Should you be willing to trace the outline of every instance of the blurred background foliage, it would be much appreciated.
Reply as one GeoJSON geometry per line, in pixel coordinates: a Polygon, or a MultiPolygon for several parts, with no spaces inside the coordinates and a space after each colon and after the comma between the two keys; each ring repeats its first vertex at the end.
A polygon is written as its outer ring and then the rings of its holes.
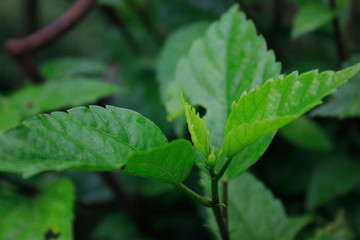
{"type": "MultiPolygon", "coordinates": [[[[108,104],[131,109],[139,112],[155,122],[169,138],[188,137],[183,119],[168,122],[164,104],[165,96],[164,92],[173,76],[178,59],[187,52],[194,40],[203,34],[209,24],[236,3],[255,24],[258,32],[264,36],[269,48],[274,50],[277,60],[282,63],[284,74],[296,70],[303,72],[311,69],[336,70],[359,60],[360,46],[360,2],[356,0],[157,0],[100,0],[94,9],[71,30],[56,41],[35,53],[39,68],[46,80],[42,85],[35,85],[23,75],[13,58],[4,48],[0,48],[0,130],[8,128],[35,114],[89,104],[108,104]]],[[[325,104],[279,131],[270,147],[261,159],[251,170],[283,203],[294,227],[294,239],[360,239],[360,76],[357,76],[326,100],[325,104]]],[[[0,173],[0,208],[2,216],[11,216],[9,226],[0,225],[0,236],[10,236],[12,223],[16,228],[20,218],[34,214],[29,209],[36,209],[42,214],[41,200],[56,198],[44,211],[62,208],[68,210],[67,202],[75,197],[74,225],[65,227],[74,232],[74,239],[211,239],[212,235],[204,224],[204,211],[172,187],[156,181],[118,174],[67,171],[62,173],[50,172],[25,180],[16,175],[0,173]],[[75,187],[75,196],[62,194],[60,189],[70,183],[63,178],[69,178],[75,187]],[[17,201],[23,209],[15,215],[7,211],[17,201]],[[53,186],[60,186],[57,193],[53,186]],[[47,196],[52,191],[55,195],[47,196]],[[58,202],[57,195],[62,201],[58,202]]],[[[7,38],[24,37],[35,29],[43,28],[73,5],[73,0],[34,0],[0,0],[0,42],[3,46],[7,38]],[[36,2],[37,6],[32,13],[25,2],[36,2]],[[36,25],[29,24],[29,13],[36,17],[36,25]]],[[[198,173],[196,169],[187,181],[189,186],[200,191],[198,173]]],[[[34,229],[41,229],[43,223],[34,221],[34,229]]],[[[57,239],[56,234],[48,231],[49,239],[57,239]]],[[[46,216],[44,221],[54,221],[64,227],[52,217],[46,216]]],[[[7,239],[29,239],[16,237],[7,239]]]]}

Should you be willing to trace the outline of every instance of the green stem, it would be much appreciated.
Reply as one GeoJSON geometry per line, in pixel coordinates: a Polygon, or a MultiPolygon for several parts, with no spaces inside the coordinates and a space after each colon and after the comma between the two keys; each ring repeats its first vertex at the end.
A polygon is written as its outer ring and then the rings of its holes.
{"type": "Polygon", "coordinates": [[[226,158],[225,162],[221,169],[220,170],[215,176],[216,179],[218,180],[222,178],[229,165],[232,161],[233,158],[226,158]]]}
{"type": "Polygon", "coordinates": [[[218,187],[219,181],[218,175],[215,174],[214,168],[210,168],[211,184],[212,200],[213,204],[212,209],[218,226],[219,228],[220,234],[223,240],[229,240],[229,233],[225,223],[225,219],[224,219],[222,211],[222,207],[220,203],[219,195],[219,191],[218,187]]]}
{"type": "Polygon", "coordinates": [[[181,183],[181,184],[177,186],[184,194],[201,204],[205,206],[206,207],[211,207],[213,206],[213,202],[207,199],[206,199],[198,194],[192,190],[188,188],[188,187],[181,183]]]}

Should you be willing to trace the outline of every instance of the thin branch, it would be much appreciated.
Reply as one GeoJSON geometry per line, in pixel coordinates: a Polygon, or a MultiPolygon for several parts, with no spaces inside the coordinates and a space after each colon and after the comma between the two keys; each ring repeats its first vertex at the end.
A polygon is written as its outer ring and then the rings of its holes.
{"type": "Polygon", "coordinates": [[[18,64],[23,71],[26,76],[32,79],[34,83],[38,84],[43,82],[44,78],[39,71],[34,59],[31,55],[31,53],[55,40],[73,27],[82,17],[86,15],[95,4],[97,0],[78,0],[71,8],[60,17],[56,20],[47,26],[40,30],[24,38],[18,39],[11,39],[7,40],[5,44],[5,48],[12,54],[18,64]]]}
{"type": "Polygon", "coordinates": [[[101,10],[107,18],[113,25],[117,27],[117,28],[121,33],[126,43],[127,43],[134,54],[139,54],[140,50],[136,42],[124,21],[119,15],[115,9],[109,6],[101,6],[100,8],[101,10]]]}
{"type": "Polygon", "coordinates": [[[131,216],[133,216],[134,215],[132,211],[131,204],[131,200],[132,196],[128,194],[128,193],[118,180],[116,179],[115,175],[111,172],[101,172],[100,175],[103,180],[108,186],[117,200],[117,202],[121,204],[123,209],[131,216]]]}
{"type": "Polygon", "coordinates": [[[224,205],[223,212],[223,217],[225,224],[226,229],[227,227],[227,231],[229,231],[228,226],[228,181],[224,180],[223,182],[222,180],[222,192],[223,190],[222,200],[224,205]]]}
{"type": "Polygon", "coordinates": [[[71,8],[56,20],[47,26],[40,30],[24,38],[20,39],[9,39],[6,43],[6,49],[12,54],[16,56],[20,55],[34,51],[55,40],[70,29],[75,26],[75,24],[85,16],[95,4],[97,0],[78,0],[71,8]]]}
{"type": "Polygon", "coordinates": [[[38,0],[26,0],[24,5],[25,17],[25,29],[27,34],[29,34],[35,31],[38,27],[38,6],[39,4],[38,0]]]}
{"type": "Polygon", "coordinates": [[[153,36],[157,41],[157,42],[161,44],[164,40],[164,36],[162,32],[152,24],[152,21],[147,11],[141,6],[136,5],[135,1],[131,0],[124,0],[124,1],[132,10],[138,17],[141,22],[144,26],[153,36]]]}
{"type": "Polygon", "coordinates": [[[7,175],[1,174],[0,176],[0,180],[2,180],[11,184],[17,187],[23,193],[27,195],[34,196],[36,195],[40,192],[38,188],[35,187],[15,178],[11,177],[7,175]]]}
{"type": "MultiPolygon", "coordinates": [[[[336,39],[336,43],[337,47],[338,57],[340,64],[343,62],[348,58],[348,54],[346,48],[345,43],[342,32],[340,27],[339,18],[336,16],[333,20],[333,26],[335,34],[336,39]]],[[[330,0],[330,5],[333,10],[335,10],[337,9],[336,2],[335,0],[330,0]]]]}
{"type": "Polygon", "coordinates": [[[220,233],[222,240],[229,240],[230,238],[229,232],[226,226],[225,220],[223,216],[222,208],[223,208],[222,204],[220,203],[219,194],[219,190],[218,186],[219,182],[213,167],[211,167],[209,173],[210,171],[211,183],[211,187],[213,207],[212,208],[220,233]]]}

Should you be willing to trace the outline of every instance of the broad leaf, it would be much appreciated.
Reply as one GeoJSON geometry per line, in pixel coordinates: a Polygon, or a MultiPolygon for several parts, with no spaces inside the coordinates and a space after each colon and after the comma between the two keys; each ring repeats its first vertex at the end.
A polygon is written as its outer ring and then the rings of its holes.
{"type": "Polygon", "coordinates": [[[225,156],[230,157],[234,156],[256,140],[269,132],[280,128],[294,120],[312,108],[321,103],[321,99],[327,95],[335,91],[337,87],[344,83],[353,76],[360,70],[360,63],[344,70],[337,72],[328,71],[320,73],[315,70],[299,75],[295,72],[285,77],[280,77],[267,81],[261,88],[256,88],[248,93],[244,93],[238,102],[233,104],[232,111],[226,124],[223,148],[223,152],[225,156]]]}
{"type": "Polygon", "coordinates": [[[199,113],[196,113],[196,110],[189,105],[185,100],[183,96],[182,95],[182,100],[189,131],[190,132],[192,141],[195,146],[206,159],[209,155],[209,131],[207,130],[206,123],[205,124],[206,120],[205,118],[200,118],[199,113]]]}
{"type": "Polygon", "coordinates": [[[0,194],[0,239],[13,240],[46,239],[54,239],[71,240],[72,238],[73,204],[75,196],[74,195],[74,186],[67,180],[61,180],[51,184],[40,194],[33,198],[7,193],[0,194]],[[53,237],[58,236],[57,239],[53,237]]]}
{"type": "Polygon", "coordinates": [[[21,120],[40,113],[52,110],[56,110],[68,107],[91,103],[102,97],[108,96],[120,90],[118,87],[101,82],[97,79],[74,79],[70,81],[66,81],[46,82],[45,84],[36,86],[31,85],[22,89],[7,97],[3,97],[0,100],[0,112],[11,113],[13,118],[6,114],[0,114],[0,130],[14,126],[20,123],[21,120]]]}
{"type": "Polygon", "coordinates": [[[273,52],[267,50],[266,44],[263,38],[257,35],[254,25],[251,21],[247,21],[244,14],[238,11],[238,8],[235,6],[222,16],[220,20],[212,24],[204,36],[196,41],[192,46],[188,54],[181,59],[176,67],[175,80],[173,87],[177,87],[175,91],[172,89],[168,90],[174,93],[170,102],[171,108],[168,108],[170,116],[175,116],[182,112],[182,107],[180,95],[180,90],[192,105],[200,105],[206,108],[206,115],[208,129],[210,130],[210,144],[214,146],[218,151],[221,147],[222,141],[224,134],[224,128],[226,120],[231,110],[231,104],[234,100],[238,100],[243,91],[252,89],[253,87],[262,85],[266,80],[279,74],[280,70],[280,64],[276,63],[273,52]]]}
{"type": "Polygon", "coordinates": [[[249,173],[243,173],[241,176],[228,183],[228,205],[227,207],[229,223],[229,230],[231,234],[230,239],[262,240],[275,239],[280,240],[284,239],[285,240],[289,239],[289,235],[288,220],[283,207],[280,201],[274,198],[270,191],[265,188],[264,185],[249,173]]]}
{"type": "Polygon", "coordinates": [[[63,170],[69,168],[100,171],[108,170],[113,171],[120,171],[125,168],[124,172],[160,179],[164,176],[164,181],[176,184],[185,179],[190,170],[195,153],[189,142],[181,140],[167,144],[167,140],[159,128],[150,121],[134,111],[109,106],[105,109],[101,107],[93,106],[89,108],[83,107],[73,108],[66,113],[62,112],[55,112],[50,115],[43,114],[28,120],[16,128],[0,133],[0,170],[23,173],[26,177],[47,170],[63,170]],[[156,170],[148,169],[150,165],[158,166],[156,170]],[[166,174],[160,175],[161,170],[166,174]],[[134,163],[135,159],[139,163],[134,163]]]}
{"type": "Polygon", "coordinates": [[[286,126],[279,131],[279,134],[287,140],[296,145],[305,148],[313,150],[322,150],[326,151],[332,149],[332,143],[323,130],[316,122],[310,119],[305,117],[301,117],[286,126]]]}
{"type": "Polygon", "coordinates": [[[309,184],[307,195],[306,203],[309,210],[314,210],[331,199],[337,196],[341,196],[345,194],[359,186],[360,186],[360,163],[354,160],[345,159],[341,157],[336,157],[324,160],[314,171],[309,184]]]}
{"type": "Polygon", "coordinates": [[[301,35],[308,33],[317,29],[325,24],[330,22],[336,15],[336,11],[331,9],[330,6],[318,0],[312,0],[301,6],[300,5],[300,10],[295,19],[294,24],[292,31],[292,37],[295,38],[299,37],[301,35]]]}

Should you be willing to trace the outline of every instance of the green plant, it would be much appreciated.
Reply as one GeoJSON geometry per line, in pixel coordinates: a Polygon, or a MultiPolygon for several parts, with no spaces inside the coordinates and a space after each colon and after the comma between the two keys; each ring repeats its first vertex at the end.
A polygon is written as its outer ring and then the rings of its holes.
{"type": "MultiPolygon", "coordinates": [[[[14,128],[1,132],[0,137],[0,170],[23,174],[26,178],[45,171],[71,169],[91,171],[115,171],[155,179],[171,184],[188,196],[211,210],[214,215],[209,215],[208,226],[223,239],[288,239],[295,234],[280,202],[273,197],[260,182],[249,173],[243,173],[257,161],[268,147],[277,130],[301,116],[311,109],[320,104],[322,99],[360,71],[360,63],[337,72],[330,71],[320,72],[315,70],[300,74],[296,72],[279,76],[281,67],[276,61],[273,52],[268,50],[263,38],[257,35],[253,23],[245,19],[244,14],[238,11],[237,7],[233,7],[218,21],[212,24],[204,35],[193,43],[187,54],[180,59],[173,70],[173,80],[166,81],[172,74],[165,75],[163,82],[166,86],[162,95],[171,119],[178,117],[184,112],[194,148],[190,142],[184,139],[180,139],[170,142],[156,125],[140,114],[130,110],[109,106],[105,108],[97,106],[72,108],[66,112],[55,112],[51,114],[42,114],[31,118],[14,128]],[[201,170],[203,184],[209,196],[202,196],[186,186],[183,182],[189,176],[194,162],[201,170]],[[199,115],[191,105],[200,105],[206,109],[206,120],[199,115]]],[[[68,226],[55,222],[50,225],[53,234],[63,233],[64,239],[68,239],[68,226]]],[[[8,234],[4,226],[0,231],[0,237],[8,234]]],[[[67,216],[64,220],[71,219],[71,213],[67,212],[67,216]]],[[[73,190],[69,185],[69,200],[73,190]]],[[[38,230],[44,232],[42,225],[38,230]]]]}

